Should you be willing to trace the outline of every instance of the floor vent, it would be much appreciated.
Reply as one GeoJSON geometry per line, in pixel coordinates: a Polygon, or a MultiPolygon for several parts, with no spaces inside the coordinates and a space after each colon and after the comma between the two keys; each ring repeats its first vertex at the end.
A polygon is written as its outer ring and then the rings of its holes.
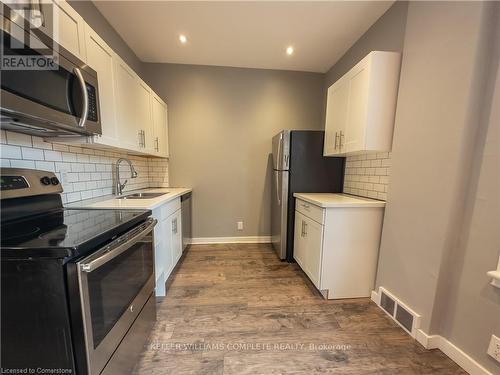
{"type": "Polygon", "coordinates": [[[394,316],[394,313],[396,304],[394,300],[386,294],[382,292],[381,291],[380,298],[380,307],[382,307],[389,315],[394,316]]]}
{"type": "Polygon", "coordinates": [[[417,329],[420,328],[420,315],[417,314],[392,294],[382,287],[379,287],[378,296],[379,296],[378,305],[394,320],[406,331],[413,337],[415,337],[417,329]]]}

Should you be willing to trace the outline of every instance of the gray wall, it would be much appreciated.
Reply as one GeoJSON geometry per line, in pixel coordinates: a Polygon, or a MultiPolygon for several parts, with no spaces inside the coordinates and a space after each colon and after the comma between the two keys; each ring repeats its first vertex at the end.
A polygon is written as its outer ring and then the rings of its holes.
{"type": "MultiPolygon", "coordinates": [[[[479,248],[468,239],[461,245],[461,234],[464,230],[464,214],[468,208],[465,202],[476,199],[469,186],[474,157],[477,153],[477,138],[486,99],[486,84],[494,78],[490,76],[491,42],[487,37],[492,3],[413,2],[409,4],[393,146],[391,178],[386,209],[376,285],[385,287],[422,315],[422,328],[426,333],[443,335],[462,348],[490,370],[498,371],[498,367],[484,355],[491,334],[498,330],[498,291],[492,290],[485,275],[488,267],[493,269],[498,259],[498,248],[494,251],[489,247],[479,248]],[[450,277],[454,277],[460,284],[449,284],[450,277]],[[460,268],[461,256],[466,262],[460,268]]],[[[488,224],[492,214],[481,217],[475,216],[475,229],[488,224]]],[[[486,235],[482,239],[486,244],[490,239],[486,235]]]]}
{"type": "Polygon", "coordinates": [[[68,2],[84,19],[108,44],[127,64],[135,70],[138,75],[142,76],[142,63],[121,37],[109,23],[90,0],[69,0],[68,2]]]}
{"type": "Polygon", "coordinates": [[[282,129],[321,129],[323,75],[312,73],[168,64],[145,64],[145,78],[156,92],[168,102],[169,134],[171,153],[169,176],[171,186],[190,186],[194,188],[193,211],[193,237],[265,236],[270,234],[270,170],[268,156],[271,151],[271,137],[282,129]],[[236,231],[236,221],[244,221],[244,231],[236,231]]]}
{"type": "Polygon", "coordinates": [[[403,52],[408,2],[404,1],[398,1],[385,12],[328,71],[325,75],[323,98],[323,107],[322,120],[324,124],[326,113],[326,103],[328,87],[350,70],[353,66],[361,60],[369,53],[374,50],[403,52]]]}
{"type": "Polygon", "coordinates": [[[328,71],[325,78],[325,84],[326,88],[336,81],[352,68],[355,64],[365,57],[369,53],[374,50],[387,51],[395,51],[400,52],[403,50],[406,19],[408,4],[406,1],[398,1],[383,14],[356,42],[328,71]]]}
{"type": "Polygon", "coordinates": [[[500,335],[500,290],[490,285],[490,280],[486,272],[494,269],[499,257],[500,232],[498,230],[500,219],[500,75],[499,67],[500,49],[500,3],[495,9],[487,10],[488,16],[483,25],[485,61],[490,63],[489,68],[485,65],[482,86],[478,86],[477,105],[478,116],[475,125],[477,131],[474,143],[474,153],[470,160],[469,172],[464,184],[467,188],[457,244],[444,254],[444,259],[440,274],[431,330],[437,330],[444,336],[482,363],[494,373],[499,370],[498,364],[486,353],[491,334],[500,335]],[[496,28],[490,24],[489,20],[496,21],[496,28]],[[492,30],[491,36],[487,35],[492,30]]]}

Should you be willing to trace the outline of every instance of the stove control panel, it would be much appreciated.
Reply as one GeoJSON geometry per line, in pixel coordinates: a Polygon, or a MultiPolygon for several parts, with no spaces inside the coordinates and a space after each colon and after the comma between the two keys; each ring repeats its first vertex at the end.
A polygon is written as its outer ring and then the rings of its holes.
{"type": "Polygon", "coordinates": [[[16,176],[2,175],[0,178],[1,190],[3,191],[7,190],[22,189],[27,188],[29,187],[28,183],[24,177],[22,176],[16,176]]]}
{"type": "Polygon", "coordinates": [[[1,199],[50,194],[60,193],[63,191],[59,180],[53,172],[29,169],[5,168],[1,168],[0,178],[1,186],[1,199]]]}

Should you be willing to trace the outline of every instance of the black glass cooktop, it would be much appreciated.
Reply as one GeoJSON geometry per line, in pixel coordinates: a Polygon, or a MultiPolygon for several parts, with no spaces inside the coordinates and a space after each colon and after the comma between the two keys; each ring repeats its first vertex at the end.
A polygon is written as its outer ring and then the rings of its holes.
{"type": "Polygon", "coordinates": [[[2,223],[1,230],[1,257],[59,257],[67,260],[95,251],[99,247],[143,221],[152,213],[148,210],[131,210],[59,209],[51,212],[30,217],[31,218],[2,223]]]}

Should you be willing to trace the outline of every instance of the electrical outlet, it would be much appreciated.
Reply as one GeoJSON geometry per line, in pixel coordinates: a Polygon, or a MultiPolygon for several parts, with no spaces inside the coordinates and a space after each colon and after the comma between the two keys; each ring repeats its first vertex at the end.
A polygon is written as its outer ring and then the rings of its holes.
{"type": "Polygon", "coordinates": [[[237,229],[240,231],[244,230],[243,229],[243,221],[238,221],[237,224],[237,229]]]}
{"type": "Polygon", "coordinates": [[[487,353],[488,354],[492,357],[498,362],[500,363],[500,338],[494,335],[492,335],[487,353]]]}
{"type": "Polygon", "coordinates": [[[68,171],[66,170],[61,170],[60,173],[60,182],[61,184],[65,183],[68,177],[68,171]]]}

